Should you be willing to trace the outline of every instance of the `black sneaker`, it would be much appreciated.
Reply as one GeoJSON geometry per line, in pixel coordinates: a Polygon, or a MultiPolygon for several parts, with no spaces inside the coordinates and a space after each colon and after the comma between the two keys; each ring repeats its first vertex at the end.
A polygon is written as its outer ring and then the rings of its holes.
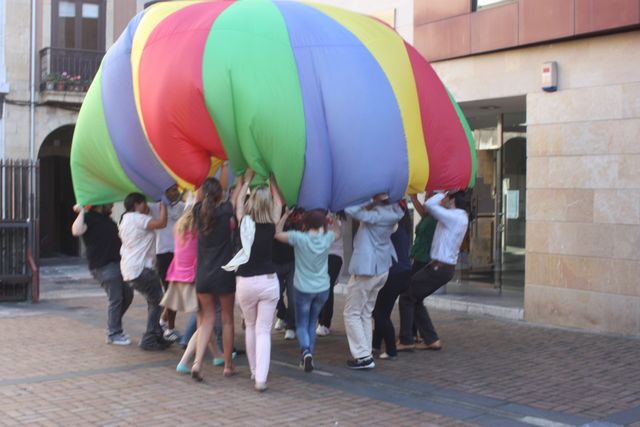
{"type": "Polygon", "coordinates": [[[371,369],[375,367],[375,365],[373,357],[369,356],[368,357],[348,360],[347,363],[348,368],[353,369],[371,369]]]}
{"type": "Polygon", "coordinates": [[[167,349],[169,347],[164,344],[158,341],[153,341],[155,342],[144,343],[144,344],[140,343],[140,348],[145,351],[162,351],[167,349]]]}
{"type": "Polygon", "coordinates": [[[314,367],[313,366],[313,358],[311,354],[310,353],[306,353],[303,359],[304,371],[308,373],[312,371],[314,367]]]}
{"type": "Polygon", "coordinates": [[[163,347],[165,349],[170,347],[173,343],[173,342],[166,339],[162,337],[158,337],[157,341],[159,345],[163,347]]]}

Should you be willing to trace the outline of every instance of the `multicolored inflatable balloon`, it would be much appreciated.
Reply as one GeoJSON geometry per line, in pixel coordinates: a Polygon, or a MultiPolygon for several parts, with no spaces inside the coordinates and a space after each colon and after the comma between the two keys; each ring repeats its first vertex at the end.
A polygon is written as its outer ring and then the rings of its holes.
{"type": "Polygon", "coordinates": [[[120,200],[130,191],[140,191],[155,199],[175,181],[187,188],[197,187],[226,158],[237,175],[250,166],[260,180],[274,174],[289,205],[338,210],[385,191],[394,199],[432,189],[451,189],[473,187],[475,177],[475,147],[466,119],[429,64],[389,26],[373,18],[323,5],[289,1],[245,0],[239,1],[174,1],[155,4],[134,18],[120,38],[107,53],[82,106],[74,134],[71,161],[75,192],[79,204],[99,204],[120,200]]]}

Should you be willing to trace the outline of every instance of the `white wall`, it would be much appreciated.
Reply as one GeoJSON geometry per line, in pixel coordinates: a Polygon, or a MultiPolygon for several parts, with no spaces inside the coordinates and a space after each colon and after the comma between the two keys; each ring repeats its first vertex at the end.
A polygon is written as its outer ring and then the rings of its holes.
{"type": "Polygon", "coordinates": [[[403,38],[411,44],[413,41],[413,29],[414,25],[413,18],[413,0],[315,0],[316,3],[322,3],[366,14],[374,14],[388,11],[396,8],[396,29],[403,38]]]}

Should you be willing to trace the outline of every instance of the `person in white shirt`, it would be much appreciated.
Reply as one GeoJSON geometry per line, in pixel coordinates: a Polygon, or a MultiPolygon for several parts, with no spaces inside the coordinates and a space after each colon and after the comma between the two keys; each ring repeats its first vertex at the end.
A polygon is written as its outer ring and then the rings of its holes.
{"type": "Polygon", "coordinates": [[[120,267],[123,279],[146,298],[148,306],[147,328],[140,342],[140,346],[143,350],[152,351],[165,350],[171,343],[162,338],[162,331],[159,322],[162,309],[159,304],[163,295],[161,280],[154,268],[155,256],[155,230],[165,228],[167,221],[167,211],[164,205],[160,205],[160,219],[153,219],[149,214],[150,210],[143,195],[139,193],[131,193],[124,200],[125,212],[122,217],[119,226],[119,235],[122,242],[120,267]]]}
{"type": "MultiPolygon", "coordinates": [[[[459,250],[468,228],[468,214],[469,204],[466,191],[460,191],[449,194],[445,193],[438,193],[428,199],[424,204],[425,210],[438,221],[431,248],[431,262],[412,276],[408,294],[413,304],[410,305],[410,310],[414,310],[416,303],[422,304],[424,299],[446,284],[453,278],[458,258],[459,250]]],[[[440,350],[442,345],[426,309],[415,311],[415,321],[417,328],[424,340],[424,344],[419,347],[424,350],[440,350]]],[[[399,345],[398,350],[402,350],[399,345]]]]}
{"type": "MultiPolygon", "coordinates": [[[[182,195],[179,191],[177,185],[173,185],[165,191],[167,214],[167,224],[165,228],[156,230],[156,268],[161,279],[163,290],[166,292],[168,285],[166,278],[167,272],[174,256],[174,228],[177,221],[183,214],[185,210],[185,204],[182,200],[182,195]]],[[[176,312],[165,307],[159,323],[164,330],[164,339],[174,342],[181,338],[175,328],[175,324],[176,312]]],[[[151,215],[154,219],[160,218],[160,207],[164,202],[159,202],[150,205],[151,215]]]]}

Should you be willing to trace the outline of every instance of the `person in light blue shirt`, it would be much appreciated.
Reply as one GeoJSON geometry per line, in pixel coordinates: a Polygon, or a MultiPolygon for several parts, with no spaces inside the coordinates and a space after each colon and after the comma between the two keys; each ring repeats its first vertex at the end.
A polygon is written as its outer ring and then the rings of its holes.
{"type": "Polygon", "coordinates": [[[323,210],[315,210],[304,213],[303,224],[304,232],[294,231],[282,232],[287,214],[281,220],[276,231],[275,239],[293,246],[295,253],[295,271],[294,275],[296,326],[296,331],[301,354],[300,365],[307,372],[311,372],[313,368],[313,354],[316,338],[316,321],[321,310],[328,297],[330,285],[328,270],[328,257],[330,248],[335,240],[340,237],[340,228],[337,220],[333,220],[333,230],[327,230],[327,217],[323,210]]]}
{"type": "Polygon", "coordinates": [[[349,266],[350,279],[347,286],[347,293],[344,310],[344,322],[350,350],[353,359],[347,361],[347,366],[352,369],[373,369],[375,365],[372,355],[372,314],[378,293],[386,281],[392,262],[398,258],[391,240],[391,236],[399,220],[404,216],[404,212],[397,203],[393,204],[389,202],[389,197],[385,192],[374,196],[372,201],[345,209],[346,213],[360,222],[353,244],[354,249],[349,266]]]}

